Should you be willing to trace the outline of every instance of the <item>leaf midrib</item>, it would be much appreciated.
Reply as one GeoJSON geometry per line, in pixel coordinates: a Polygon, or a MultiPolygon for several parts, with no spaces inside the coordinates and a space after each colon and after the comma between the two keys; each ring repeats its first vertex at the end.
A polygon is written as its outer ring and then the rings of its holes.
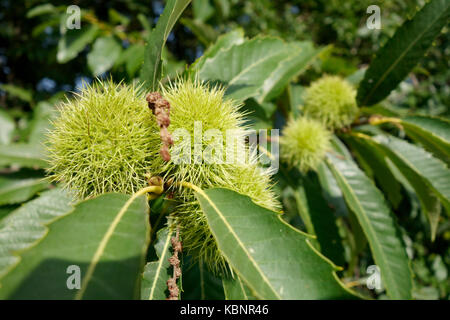
{"type": "Polygon", "coordinates": [[[235,238],[235,239],[255,268],[259,273],[262,279],[273,292],[278,299],[282,299],[281,298],[271,284],[262,271],[256,263],[251,255],[249,254],[244,245],[231,227],[228,222],[225,218],[222,213],[217,207],[203,190],[197,187],[195,189],[196,192],[206,199],[206,200],[210,205],[216,212],[223,222],[229,231],[235,238]]]}
{"type": "Polygon", "coordinates": [[[426,32],[437,22],[446,11],[448,9],[444,10],[443,10],[441,14],[428,25],[429,26],[422,31],[424,32],[419,33],[418,37],[413,41],[401,55],[399,55],[397,59],[390,66],[382,76],[372,88],[366,96],[362,104],[363,106],[367,102],[372,95],[375,90],[377,89],[387,76],[398,63],[409,51],[426,32]]]}
{"type": "Polygon", "coordinates": [[[172,235],[172,231],[171,233],[169,229],[168,232],[163,249],[162,255],[161,256],[158,262],[157,268],[155,274],[155,276],[153,280],[152,287],[151,287],[148,300],[152,300],[153,298],[154,291],[156,287],[156,284],[162,269],[162,265],[165,261],[165,260],[170,242],[170,238],[172,235]]]}
{"type": "MultiPolygon", "coordinates": [[[[365,214],[361,214],[363,215],[358,215],[360,216],[364,219],[374,240],[373,246],[377,246],[378,250],[383,258],[379,260],[379,262],[383,262],[379,265],[384,264],[385,260],[386,261],[386,265],[388,265],[387,260],[383,250],[381,244],[376,236],[376,232],[374,231],[373,227],[368,218],[365,214]]],[[[347,182],[347,180],[343,178],[341,173],[334,166],[330,161],[328,161],[333,167],[335,172],[338,174],[341,180],[349,191],[351,195],[354,199],[358,199],[357,197],[350,186],[347,182]]],[[[393,274],[391,271],[390,267],[389,267],[384,270],[388,272],[390,276],[389,279],[394,279],[393,274]]],[[[355,201],[359,210],[364,211],[362,206],[359,201],[355,201]]],[[[398,295],[398,293],[399,293],[397,286],[395,285],[396,290],[398,295]]],[[[369,245],[372,246],[371,241],[369,241],[369,245]]],[[[375,257],[374,255],[374,260],[378,260],[375,257]]],[[[391,282],[395,284],[395,281],[391,282]]],[[[400,297],[402,295],[400,294],[399,294],[400,297]]],[[[379,264],[377,261],[375,262],[379,264]]]]}
{"type": "Polygon", "coordinates": [[[415,134],[420,135],[420,137],[432,145],[437,149],[444,154],[449,154],[449,149],[447,149],[443,147],[438,143],[434,140],[437,140],[443,144],[450,147],[450,142],[438,135],[431,131],[422,129],[422,128],[415,124],[413,124],[406,122],[406,123],[402,121],[404,127],[409,127],[412,132],[413,130],[415,134]],[[429,134],[429,138],[427,134],[429,134]]]}
{"type": "MultiPolygon", "coordinates": [[[[264,90],[264,85],[268,79],[270,79],[275,72],[279,71],[280,67],[281,69],[281,64],[282,64],[288,61],[293,60],[306,51],[304,48],[299,47],[300,50],[299,53],[290,55],[285,59],[279,63],[280,65],[274,70],[271,73],[263,83],[261,88],[260,91],[263,91],[257,101],[261,104],[272,90],[276,86],[271,86],[269,90],[264,90]]],[[[312,64],[312,61],[323,51],[321,50],[313,50],[316,51],[315,53],[310,55],[309,60],[305,65],[296,72],[296,74],[298,74],[312,64]]]]}
{"type": "MultiPolygon", "coordinates": [[[[254,69],[254,67],[262,63],[263,63],[272,58],[283,53],[284,49],[274,53],[275,54],[265,56],[264,58],[257,61],[253,63],[246,67],[242,70],[234,77],[228,82],[228,85],[232,85],[233,84],[240,79],[241,76],[249,71],[249,70],[254,69]]],[[[286,58],[281,61],[284,61],[288,58],[286,58]]],[[[287,57],[291,57],[290,55],[287,57]]]]}
{"type": "MultiPolygon", "coordinates": [[[[180,11],[179,16],[176,18],[174,23],[170,22],[174,13],[177,8],[177,4],[176,2],[170,13],[167,21],[168,21],[164,29],[164,35],[163,44],[159,50],[158,51],[158,61],[155,63],[160,66],[161,62],[161,53],[167,39],[169,32],[167,31],[172,29],[174,24],[179,17],[183,13],[185,8],[187,7],[191,0],[189,0],[181,7],[184,7],[180,11]],[[169,25],[171,25],[170,29],[169,25]]],[[[153,71],[153,86],[156,82],[156,80],[158,72],[158,68],[156,66],[153,71]]],[[[156,28],[152,31],[153,33],[156,29],[156,28]]],[[[177,3],[178,0],[176,0],[177,3]]]]}
{"type": "MultiPolygon", "coordinates": [[[[113,220],[109,226],[107,230],[95,252],[86,272],[86,274],[82,282],[81,287],[75,295],[75,300],[81,300],[95,272],[96,267],[101,257],[105,251],[106,247],[114,232],[116,228],[119,224],[124,215],[129,211],[131,204],[143,193],[137,192],[127,200],[113,220]]],[[[140,190],[143,191],[143,189],[140,190]]]]}
{"type": "MultiPolygon", "coordinates": [[[[401,161],[403,162],[412,170],[419,176],[422,177],[425,182],[437,195],[441,200],[441,201],[445,201],[446,198],[444,194],[438,190],[430,179],[422,174],[420,172],[416,166],[414,165],[407,159],[401,154],[395,151],[394,150],[383,143],[380,143],[373,139],[371,140],[375,142],[374,143],[379,145],[383,147],[388,151],[392,153],[395,156],[401,161]]],[[[439,159],[433,158],[437,161],[439,159]]],[[[426,152],[425,149],[424,152],[426,152]]],[[[444,166],[443,169],[445,168],[444,166]]]]}

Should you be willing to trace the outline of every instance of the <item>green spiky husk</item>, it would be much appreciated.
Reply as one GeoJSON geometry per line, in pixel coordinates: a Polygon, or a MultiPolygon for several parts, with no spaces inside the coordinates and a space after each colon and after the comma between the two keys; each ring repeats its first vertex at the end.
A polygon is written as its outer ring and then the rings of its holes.
{"type": "MultiPolygon", "coordinates": [[[[278,209],[279,205],[273,192],[269,173],[258,165],[256,157],[253,153],[245,164],[208,164],[204,162],[197,164],[175,164],[172,160],[166,163],[160,157],[153,162],[151,171],[152,175],[161,175],[165,181],[171,181],[175,199],[180,201],[180,205],[175,209],[174,216],[177,224],[180,228],[183,246],[192,256],[205,262],[209,269],[216,273],[226,273],[228,268],[225,260],[218,249],[215,241],[208,226],[207,221],[192,190],[181,186],[179,183],[186,181],[205,189],[215,187],[224,187],[248,196],[259,205],[272,209],[278,209]]],[[[180,80],[162,90],[163,97],[168,100],[171,106],[170,113],[171,124],[168,129],[172,134],[176,129],[183,128],[190,132],[192,144],[192,160],[194,153],[193,143],[194,121],[201,121],[203,133],[210,129],[218,129],[226,137],[226,130],[237,130],[244,136],[247,129],[244,125],[244,114],[239,111],[240,106],[234,100],[224,100],[224,90],[219,87],[212,87],[199,81],[185,80],[180,80]]]]}
{"type": "Polygon", "coordinates": [[[337,129],[345,127],[351,124],[355,118],[358,112],[356,101],[356,92],[352,86],[345,80],[337,76],[325,76],[312,83],[306,92],[305,103],[303,111],[306,116],[317,119],[325,124],[329,129],[337,129]]]}
{"type": "Polygon", "coordinates": [[[152,118],[144,98],[138,87],[131,85],[115,84],[111,81],[102,82],[97,80],[94,84],[85,87],[71,99],[59,105],[59,116],[53,122],[54,129],[48,133],[47,147],[49,162],[48,174],[51,180],[61,182],[65,187],[76,191],[80,198],[85,198],[108,192],[118,192],[132,194],[146,185],[145,174],[158,153],[154,147],[160,143],[159,139],[148,132],[158,130],[152,118]]]}
{"type": "Polygon", "coordinates": [[[316,120],[305,117],[301,117],[295,120],[290,120],[283,131],[283,135],[280,139],[281,157],[286,160],[289,165],[299,168],[301,172],[306,172],[309,170],[315,170],[324,158],[327,151],[330,147],[331,134],[322,123],[316,120]]]}
{"type": "MultiPolygon", "coordinates": [[[[225,273],[228,269],[226,261],[218,249],[199,204],[192,190],[181,186],[181,181],[189,182],[202,188],[225,187],[248,196],[260,205],[272,209],[278,209],[279,205],[271,188],[270,175],[258,165],[254,153],[245,164],[208,164],[204,162],[197,164],[175,164],[174,161],[165,162],[160,155],[161,142],[159,129],[155,117],[149,109],[144,97],[137,87],[98,81],[84,89],[72,99],[60,105],[60,115],[54,122],[54,129],[49,133],[47,143],[50,164],[49,175],[52,180],[62,182],[65,187],[76,190],[80,198],[84,198],[107,192],[119,192],[131,194],[147,185],[147,176],[162,176],[166,182],[171,181],[169,193],[173,192],[174,200],[179,203],[173,215],[180,230],[184,249],[195,258],[200,259],[215,273],[225,273]]],[[[247,129],[244,125],[244,115],[239,110],[240,105],[231,100],[224,100],[224,89],[217,87],[211,87],[198,81],[180,80],[162,89],[162,96],[170,102],[170,117],[171,123],[168,129],[171,133],[180,128],[186,129],[190,134],[193,143],[194,121],[202,121],[203,133],[209,129],[218,129],[225,138],[227,130],[234,130],[245,136],[247,129]]]]}

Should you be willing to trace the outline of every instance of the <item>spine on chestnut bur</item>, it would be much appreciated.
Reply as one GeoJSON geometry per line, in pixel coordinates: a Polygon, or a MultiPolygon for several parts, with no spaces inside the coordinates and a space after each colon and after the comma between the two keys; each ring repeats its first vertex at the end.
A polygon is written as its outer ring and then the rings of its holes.
{"type": "MultiPolygon", "coordinates": [[[[134,193],[152,181],[151,177],[160,177],[166,182],[166,190],[177,204],[171,216],[179,230],[184,249],[195,258],[200,259],[215,273],[224,273],[228,271],[227,263],[222,255],[208,226],[207,220],[192,190],[181,186],[184,181],[202,188],[224,187],[248,196],[256,203],[270,209],[276,210],[280,207],[273,192],[269,172],[259,166],[257,156],[245,146],[244,151],[249,157],[245,162],[208,161],[192,158],[188,162],[178,161],[175,152],[178,143],[190,150],[189,155],[194,155],[197,149],[195,131],[202,135],[213,130],[224,137],[231,131],[237,139],[244,138],[250,129],[245,125],[244,113],[240,111],[241,105],[235,101],[224,97],[224,88],[207,84],[198,80],[178,79],[160,90],[146,95],[137,86],[98,81],[84,89],[72,99],[61,105],[59,117],[54,121],[54,129],[49,133],[47,143],[50,167],[48,171],[51,180],[60,182],[66,187],[77,191],[79,198],[85,198],[108,192],[134,193]],[[188,136],[189,144],[185,145],[174,134],[181,131],[188,136]]],[[[226,138],[219,143],[226,150],[226,138]]]]}

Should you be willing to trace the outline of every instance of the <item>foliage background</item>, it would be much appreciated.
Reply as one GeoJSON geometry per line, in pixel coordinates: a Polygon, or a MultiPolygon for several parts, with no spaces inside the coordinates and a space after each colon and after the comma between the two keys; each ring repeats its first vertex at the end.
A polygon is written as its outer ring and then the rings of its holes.
{"type": "MultiPolygon", "coordinates": [[[[144,41],[164,8],[164,1],[120,1],[20,1],[4,0],[0,5],[0,120],[14,123],[12,130],[4,130],[7,122],[2,122],[1,144],[12,142],[25,142],[38,143],[49,125],[47,119],[54,111],[54,106],[67,92],[80,90],[83,81],[90,82],[96,77],[131,80],[137,77],[144,52],[144,41]],[[81,31],[64,32],[65,9],[74,3],[82,9],[81,31]],[[90,28],[97,30],[91,34],[85,33],[90,28]]],[[[238,27],[242,28],[248,37],[264,34],[279,36],[287,40],[311,40],[320,45],[332,45],[310,69],[295,81],[299,84],[308,84],[325,73],[349,76],[371,61],[374,52],[383,45],[399,25],[420,6],[424,5],[424,0],[390,1],[326,1],[284,1],[194,0],[169,36],[164,54],[164,68],[169,78],[183,71],[185,64],[194,62],[219,35],[238,27]],[[379,4],[382,15],[382,30],[368,30],[365,26],[367,15],[365,11],[369,4],[379,4]]],[[[431,242],[417,199],[408,194],[409,201],[403,201],[396,212],[400,225],[407,231],[403,233],[410,253],[415,257],[412,266],[414,273],[414,297],[426,299],[450,299],[449,267],[450,263],[450,223],[448,219],[440,224],[435,242],[431,242]]],[[[450,103],[449,32],[444,32],[436,39],[432,48],[415,69],[385,101],[383,107],[401,114],[415,113],[448,117],[450,103]]],[[[366,267],[372,263],[369,249],[365,245],[355,266],[345,276],[349,279],[357,279],[366,272],[366,267]]],[[[298,216],[290,198],[283,190],[278,190],[288,215],[298,216]]],[[[284,121],[282,110],[276,110],[268,121],[277,126],[284,121]]],[[[0,219],[18,206],[10,205],[0,208],[0,219]]],[[[20,174],[29,177],[42,175],[40,170],[25,170],[20,174]]],[[[305,230],[302,221],[297,218],[292,223],[305,230]]],[[[3,174],[7,176],[9,171],[3,169],[3,174]]]]}

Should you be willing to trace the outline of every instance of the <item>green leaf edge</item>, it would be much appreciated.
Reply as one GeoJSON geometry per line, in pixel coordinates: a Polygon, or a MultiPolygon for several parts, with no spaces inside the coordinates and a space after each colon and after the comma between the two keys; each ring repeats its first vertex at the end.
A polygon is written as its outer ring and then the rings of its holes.
{"type": "MultiPolygon", "coordinates": [[[[306,238],[305,240],[308,246],[312,248],[314,252],[326,262],[329,263],[333,270],[332,275],[336,280],[339,285],[348,293],[359,298],[366,299],[360,295],[344,285],[337,275],[335,271],[340,271],[344,268],[335,265],[332,261],[319,252],[306,238]]],[[[199,195],[206,199],[211,206],[216,210],[220,212],[212,202],[205,192],[201,188],[196,187],[194,192],[198,200],[199,195]]],[[[295,228],[286,222],[281,218],[281,215],[275,212],[277,214],[277,218],[284,224],[296,232],[311,239],[315,239],[316,237],[301,231],[295,228]]],[[[263,299],[255,290],[245,279],[239,271],[233,270],[246,284],[249,288],[255,295],[258,299],[263,299]]],[[[266,282],[269,287],[273,292],[278,299],[282,299],[267,281],[266,277],[262,273],[261,276],[266,282]]],[[[234,192],[236,192],[231,189],[227,188],[212,188],[208,190],[215,189],[227,189],[234,192]]],[[[241,195],[248,198],[253,203],[258,206],[250,197],[241,195]]],[[[226,260],[229,258],[222,252],[222,253],[226,260]]],[[[216,239],[216,236],[211,229],[212,234],[216,239]]],[[[253,260],[249,256],[250,261],[254,264],[253,260]]],[[[256,269],[259,270],[259,266],[255,266],[256,269]]],[[[244,247],[244,251],[249,255],[244,247]]],[[[233,236],[235,231],[232,231],[233,236]]]]}

